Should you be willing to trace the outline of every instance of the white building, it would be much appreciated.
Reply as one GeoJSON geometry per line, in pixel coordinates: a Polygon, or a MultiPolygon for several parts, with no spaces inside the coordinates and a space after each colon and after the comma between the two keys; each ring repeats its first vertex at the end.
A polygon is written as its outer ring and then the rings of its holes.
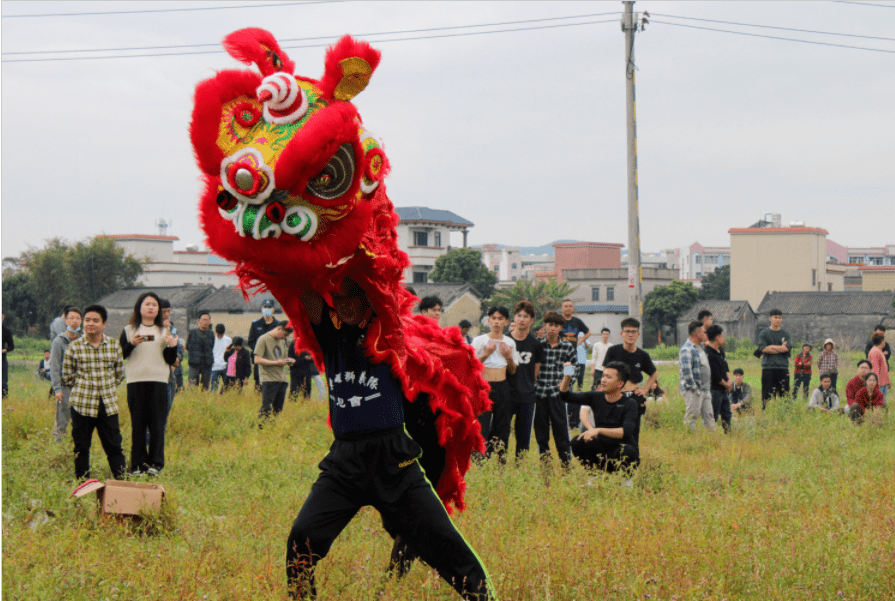
{"type": "Polygon", "coordinates": [[[707,247],[696,242],[689,246],[666,251],[669,255],[668,260],[668,267],[679,270],[679,279],[685,281],[700,281],[704,276],[712,273],[717,269],[730,264],[730,247],[707,247]]]}
{"type": "Polygon", "coordinates": [[[238,279],[235,275],[228,273],[234,269],[235,265],[208,251],[201,251],[192,246],[183,251],[173,251],[173,242],[180,240],[174,236],[131,234],[105,236],[114,240],[116,246],[124,249],[125,253],[145,262],[143,266],[144,271],[137,281],[147,287],[165,287],[198,284],[210,284],[216,287],[225,285],[232,286],[238,284],[238,279]]]}
{"type": "Polygon", "coordinates": [[[428,282],[436,260],[450,250],[450,232],[462,232],[463,236],[462,248],[466,248],[468,229],[475,224],[449,211],[430,209],[426,207],[396,207],[395,210],[401,219],[397,227],[399,248],[408,254],[412,266],[405,271],[405,281],[411,284],[428,282]]]}
{"type": "Polygon", "coordinates": [[[514,282],[520,279],[525,279],[525,274],[523,266],[522,256],[519,248],[499,248],[496,244],[482,245],[479,249],[482,254],[482,260],[485,266],[497,275],[499,282],[514,282]]]}

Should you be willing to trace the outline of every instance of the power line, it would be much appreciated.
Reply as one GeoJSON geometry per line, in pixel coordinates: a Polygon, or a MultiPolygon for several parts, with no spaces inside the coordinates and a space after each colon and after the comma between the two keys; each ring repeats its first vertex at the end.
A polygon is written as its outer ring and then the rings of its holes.
{"type": "MultiPolygon", "coordinates": [[[[403,35],[403,34],[485,27],[513,25],[519,24],[585,18],[590,18],[609,15],[620,14],[620,11],[606,13],[588,14],[505,22],[479,24],[441,27],[423,29],[353,34],[357,38],[382,35],[403,35]]],[[[100,49],[31,51],[5,52],[2,55],[45,54],[74,53],[85,52],[108,52],[186,48],[195,48],[212,46],[219,47],[220,41],[215,43],[195,44],[163,46],[129,47],[100,49]]],[[[291,42],[300,42],[339,38],[342,34],[304,38],[290,38],[278,40],[281,44],[291,42]]]]}
{"type": "Polygon", "coordinates": [[[684,24],[659,21],[651,19],[650,23],[657,23],[689,28],[721,32],[747,36],[773,39],[803,43],[828,46],[843,48],[882,52],[887,53],[895,53],[895,50],[888,50],[829,43],[825,42],[798,39],[752,33],[727,30],[684,24]]]}
{"type": "Polygon", "coordinates": [[[339,2],[344,2],[349,0],[311,0],[311,1],[270,4],[261,4],[230,6],[200,7],[188,8],[157,9],[153,9],[130,11],[112,11],[92,12],[70,13],[58,13],[44,14],[2,15],[3,18],[30,18],[53,17],[89,16],[123,14],[137,14],[154,13],[199,11],[250,8],[290,6],[300,5],[325,4],[339,2]]]}
{"type": "MultiPolygon", "coordinates": [[[[375,40],[375,43],[399,42],[419,40],[503,33],[538,30],[607,23],[619,23],[616,19],[610,20],[560,24],[500,30],[412,37],[375,40]]],[[[220,54],[225,50],[210,50],[206,51],[171,53],[163,53],[89,57],[71,57],[28,59],[3,59],[2,63],[23,62],[47,62],[66,61],[149,57],[194,55],[209,54],[220,54]]],[[[298,49],[324,47],[331,45],[327,43],[296,46],[281,46],[285,49],[298,49]]]]}
{"type": "Polygon", "coordinates": [[[879,4],[864,2],[851,1],[841,0],[833,0],[833,2],[860,5],[872,6],[876,7],[889,8],[895,8],[895,5],[879,4]]]}
{"type": "Polygon", "coordinates": [[[773,26],[724,21],[709,19],[697,18],[655,13],[651,13],[652,16],[664,17],[699,21],[751,27],[766,28],[806,33],[863,38],[890,41],[895,41],[895,38],[887,37],[868,36],[864,35],[844,33],[810,30],[773,26]]]}

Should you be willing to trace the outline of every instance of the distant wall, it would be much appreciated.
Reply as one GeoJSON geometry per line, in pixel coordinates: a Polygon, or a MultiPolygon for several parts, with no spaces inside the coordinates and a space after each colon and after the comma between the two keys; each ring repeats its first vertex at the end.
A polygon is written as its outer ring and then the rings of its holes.
{"type": "MultiPolygon", "coordinates": [[[[859,345],[862,350],[868,340],[875,326],[881,322],[881,316],[855,315],[785,315],[782,326],[792,337],[797,342],[805,341],[817,348],[827,338],[832,338],[838,347],[846,346],[851,347],[859,345]]],[[[755,332],[755,341],[759,332],[770,325],[766,319],[759,318],[755,332]]]]}

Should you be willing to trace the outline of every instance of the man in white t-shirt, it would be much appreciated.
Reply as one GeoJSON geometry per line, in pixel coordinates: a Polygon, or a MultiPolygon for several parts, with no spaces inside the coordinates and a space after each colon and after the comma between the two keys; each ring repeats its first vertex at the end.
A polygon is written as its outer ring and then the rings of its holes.
{"type": "Polygon", "coordinates": [[[488,323],[490,331],[473,339],[472,345],[478,358],[483,364],[485,368],[483,376],[491,388],[489,395],[492,402],[492,410],[479,415],[483,438],[487,441],[489,456],[496,449],[501,460],[505,461],[505,454],[508,443],[512,416],[512,402],[507,374],[513,374],[520,360],[512,337],[504,336],[503,332],[509,321],[509,310],[502,306],[492,306],[488,312],[488,323]]]}
{"type": "Polygon", "coordinates": [[[215,392],[219,377],[222,381],[226,373],[227,363],[224,357],[225,352],[232,342],[231,338],[225,335],[226,330],[224,324],[217,324],[215,327],[215,339],[212,353],[213,359],[211,378],[211,391],[215,392]]]}
{"type": "Polygon", "coordinates": [[[599,390],[599,388],[603,373],[602,367],[605,359],[606,353],[610,347],[609,341],[610,335],[610,331],[607,327],[603,327],[601,333],[601,340],[594,344],[592,353],[593,363],[593,390],[599,390]]]}

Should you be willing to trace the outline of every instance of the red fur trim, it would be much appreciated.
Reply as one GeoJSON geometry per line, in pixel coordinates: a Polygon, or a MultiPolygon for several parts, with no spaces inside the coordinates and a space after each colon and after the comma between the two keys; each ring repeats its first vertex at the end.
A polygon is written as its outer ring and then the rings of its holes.
{"type": "Polygon", "coordinates": [[[296,65],[280,47],[272,34],[264,29],[256,28],[246,28],[234,32],[226,36],[223,41],[223,45],[227,52],[234,58],[245,64],[256,64],[263,75],[267,76],[278,71],[282,71],[292,74],[296,65]],[[275,64],[274,58],[268,52],[273,51],[281,61],[280,65],[275,64]]]}
{"type": "Polygon", "coordinates": [[[241,96],[254,97],[255,91],[260,84],[261,78],[258,74],[244,70],[227,70],[219,72],[214,78],[203,81],[197,86],[194,98],[194,106],[190,128],[190,134],[195,156],[201,170],[208,175],[218,175],[225,155],[217,144],[223,104],[241,96]]]}
{"type": "Polygon", "coordinates": [[[336,44],[327,49],[324,74],[319,81],[318,86],[323,96],[332,101],[334,90],[344,76],[339,62],[347,58],[356,57],[364,59],[375,73],[381,57],[380,51],[374,49],[368,43],[356,40],[347,34],[341,38],[336,44]]]}
{"type": "Polygon", "coordinates": [[[304,191],[308,181],[320,173],[341,145],[347,142],[352,142],[355,148],[355,177],[349,190],[340,198],[329,201],[312,197],[314,203],[324,206],[333,206],[344,204],[346,200],[353,198],[357,191],[363,166],[363,153],[359,142],[355,108],[349,103],[337,103],[321,110],[310,118],[304,127],[298,130],[277,161],[274,178],[278,189],[285,189],[297,194],[304,191]]]}

